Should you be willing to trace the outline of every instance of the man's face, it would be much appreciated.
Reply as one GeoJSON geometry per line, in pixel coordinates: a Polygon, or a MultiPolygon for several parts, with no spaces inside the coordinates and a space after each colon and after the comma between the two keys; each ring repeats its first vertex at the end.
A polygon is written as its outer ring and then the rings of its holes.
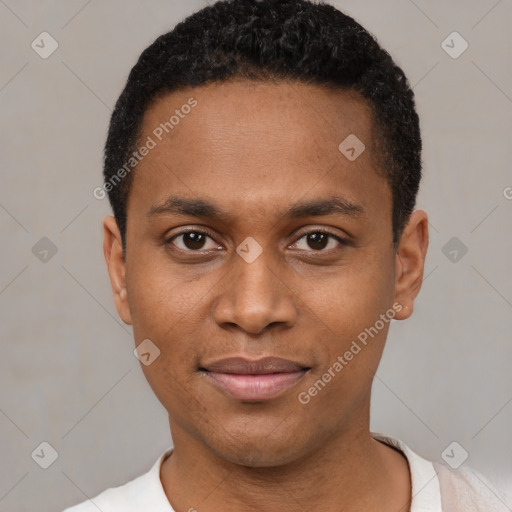
{"type": "MultiPolygon", "coordinates": [[[[156,144],[137,166],[128,204],[126,263],[108,268],[120,278],[116,304],[123,320],[133,325],[136,345],[149,338],[161,354],[143,370],[152,388],[169,413],[173,436],[192,438],[223,459],[251,466],[272,466],[293,461],[321,447],[327,438],[366,427],[371,384],[381,356],[394,302],[407,302],[407,293],[397,291],[397,257],[392,245],[392,200],[388,183],[375,171],[378,160],[368,105],[354,94],[295,83],[266,84],[240,81],[212,85],[169,94],[155,102],[145,114],[140,145],[151,137],[156,144]],[[198,104],[182,110],[179,121],[160,142],[158,128],[193,97],[198,104]],[[214,206],[221,216],[210,216],[208,207],[191,210],[186,200],[200,200],[214,206]],[[246,362],[271,357],[281,358],[294,364],[252,365],[246,362]],[[339,208],[298,208],[337,198],[339,208]],[[338,146],[352,133],[366,146],[363,152],[355,139],[342,152],[338,146]],[[372,326],[365,345],[360,334],[372,326]],[[225,358],[243,358],[239,361],[222,363],[225,358]],[[186,201],[170,203],[171,197],[186,201]],[[352,350],[350,361],[343,355],[352,350]]],[[[119,253],[119,232],[109,240],[119,253]]]]}

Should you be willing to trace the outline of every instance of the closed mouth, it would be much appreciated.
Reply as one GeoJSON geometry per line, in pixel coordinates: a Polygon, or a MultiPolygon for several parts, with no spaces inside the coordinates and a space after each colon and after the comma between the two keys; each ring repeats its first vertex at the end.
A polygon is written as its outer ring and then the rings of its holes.
{"type": "Polygon", "coordinates": [[[256,360],[252,360],[242,357],[233,357],[216,361],[198,368],[200,372],[219,390],[231,397],[244,402],[260,402],[277,397],[297,384],[303,378],[310,368],[294,361],[272,357],[266,357],[256,360]]]}

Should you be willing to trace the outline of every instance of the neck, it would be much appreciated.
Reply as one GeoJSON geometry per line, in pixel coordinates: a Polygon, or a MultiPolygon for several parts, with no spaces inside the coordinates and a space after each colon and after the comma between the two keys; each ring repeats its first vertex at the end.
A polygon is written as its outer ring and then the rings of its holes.
{"type": "Polygon", "coordinates": [[[338,433],[309,454],[288,464],[275,467],[248,467],[232,463],[215,454],[206,446],[182,430],[176,425],[172,425],[174,452],[162,464],[161,479],[166,494],[176,512],[195,510],[206,512],[222,510],[226,512],[269,512],[278,509],[283,512],[302,510],[321,510],[325,512],[337,512],[353,510],[372,510],[402,512],[409,511],[411,488],[408,464],[404,456],[392,448],[371,438],[367,423],[338,433]]]}

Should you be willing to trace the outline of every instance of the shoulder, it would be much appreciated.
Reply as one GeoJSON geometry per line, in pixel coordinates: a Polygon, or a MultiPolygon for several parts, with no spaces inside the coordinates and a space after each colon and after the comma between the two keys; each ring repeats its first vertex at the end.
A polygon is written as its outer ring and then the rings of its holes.
{"type": "Polygon", "coordinates": [[[107,489],[95,497],[66,509],[62,512],[98,512],[99,509],[103,512],[133,512],[143,510],[172,510],[164,492],[160,479],[160,471],[161,463],[170,452],[170,449],[161,455],[150,470],[146,473],[120,486],[107,489]]]}
{"type": "Polygon", "coordinates": [[[480,473],[466,466],[462,466],[457,469],[453,469],[444,463],[429,460],[422,457],[400,440],[378,433],[372,433],[373,437],[384,442],[401,451],[408,460],[410,471],[412,487],[412,503],[411,510],[441,510],[445,512],[511,512],[512,508],[507,505],[507,499],[480,473]]]}
{"type": "Polygon", "coordinates": [[[98,512],[99,509],[103,512],[114,512],[114,510],[124,510],[129,511],[133,510],[133,503],[130,502],[128,495],[132,494],[131,490],[136,479],[121,486],[113,488],[109,488],[97,496],[81,503],[66,509],[62,512],[98,512]]]}
{"type": "Polygon", "coordinates": [[[146,492],[146,484],[148,481],[148,475],[144,474],[134,479],[123,485],[116,487],[107,489],[97,496],[65,510],[64,512],[98,512],[99,509],[103,512],[110,512],[123,510],[128,512],[134,510],[134,498],[140,499],[146,492]]]}
{"type": "Polygon", "coordinates": [[[433,462],[434,467],[438,476],[443,507],[443,510],[452,511],[461,511],[470,510],[476,512],[509,512],[510,508],[506,504],[505,498],[501,494],[485,477],[478,472],[468,467],[461,467],[455,470],[439,462],[433,462]]]}

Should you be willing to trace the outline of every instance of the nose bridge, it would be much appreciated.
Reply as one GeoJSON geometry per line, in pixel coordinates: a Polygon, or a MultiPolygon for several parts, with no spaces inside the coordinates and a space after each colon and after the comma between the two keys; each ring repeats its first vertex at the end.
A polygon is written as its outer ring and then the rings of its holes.
{"type": "Polygon", "coordinates": [[[243,242],[237,249],[237,255],[233,267],[233,285],[235,285],[237,295],[243,296],[253,293],[260,293],[262,298],[268,300],[272,298],[272,289],[276,279],[276,272],[272,270],[272,258],[269,250],[265,251],[255,246],[250,242],[243,242]]]}
{"type": "Polygon", "coordinates": [[[238,246],[231,263],[226,277],[227,283],[217,304],[215,313],[217,324],[225,323],[236,324],[248,332],[258,333],[269,324],[279,322],[290,324],[295,318],[295,309],[288,288],[281,282],[275,260],[269,249],[265,250],[254,240],[249,237],[238,246]]]}

